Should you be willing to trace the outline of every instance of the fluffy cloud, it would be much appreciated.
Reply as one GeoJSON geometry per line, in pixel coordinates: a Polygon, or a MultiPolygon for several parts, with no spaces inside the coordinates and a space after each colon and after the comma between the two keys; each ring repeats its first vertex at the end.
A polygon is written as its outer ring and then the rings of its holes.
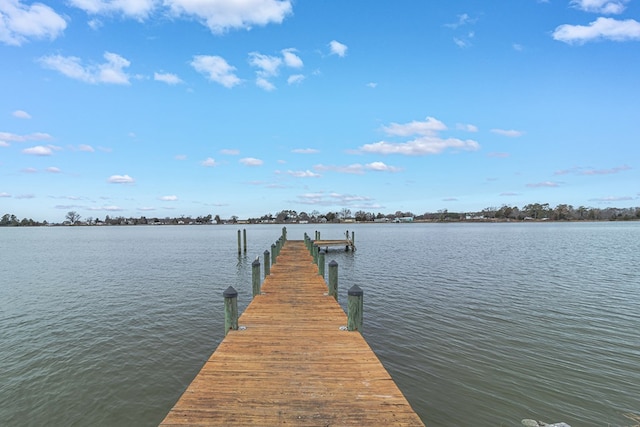
{"type": "Polygon", "coordinates": [[[54,150],[59,150],[60,148],[59,147],[51,146],[36,146],[28,148],[27,148],[21,151],[25,154],[40,156],[50,156],[52,155],[54,150]]]}
{"type": "Polygon", "coordinates": [[[159,200],[164,201],[177,201],[178,199],[179,198],[175,195],[166,195],[168,196],[163,196],[159,197],[159,200]]]}
{"type": "Polygon", "coordinates": [[[316,192],[317,193],[307,193],[299,195],[297,201],[300,203],[310,205],[333,206],[338,206],[359,208],[366,209],[376,209],[382,207],[379,205],[374,203],[372,198],[366,196],[362,196],[349,194],[316,192]]]}
{"type": "Polygon", "coordinates": [[[347,56],[346,55],[346,53],[348,49],[348,46],[339,42],[335,40],[333,40],[329,43],[330,53],[333,54],[337,55],[341,57],[347,56]]]}
{"type": "Polygon", "coordinates": [[[302,82],[305,78],[305,76],[301,74],[296,74],[288,77],[287,82],[289,85],[298,84],[302,82]]]}
{"type": "Polygon", "coordinates": [[[249,55],[249,63],[253,66],[259,68],[259,74],[264,77],[273,76],[278,75],[278,70],[283,61],[280,57],[271,56],[258,53],[259,52],[251,52],[249,55]]]}
{"type": "Polygon", "coordinates": [[[527,184],[526,186],[532,188],[553,188],[558,187],[561,185],[559,183],[551,181],[546,181],[544,182],[527,184]]]}
{"type": "Polygon", "coordinates": [[[318,149],[308,148],[303,148],[299,149],[293,149],[292,152],[298,154],[316,154],[320,152],[318,149]]]}
{"type": "Polygon", "coordinates": [[[491,132],[500,135],[508,137],[518,137],[523,136],[524,132],[516,130],[495,129],[491,129],[491,132]]]}
{"type": "Polygon", "coordinates": [[[64,18],[59,15],[51,8],[41,3],[36,3],[29,5],[22,4],[21,0],[2,0],[0,3],[0,42],[10,45],[18,46],[32,39],[56,39],[65,29],[67,24],[64,18]]]}
{"type": "Polygon", "coordinates": [[[382,172],[398,172],[402,169],[388,165],[382,162],[372,162],[364,165],[359,163],[343,166],[324,165],[320,164],[314,166],[314,169],[320,171],[330,171],[348,174],[363,174],[367,171],[382,172]]]}
{"type": "Polygon", "coordinates": [[[21,135],[12,133],[4,132],[0,132],[0,140],[16,142],[20,142],[40,140],[50,140],[54,138],[46,133],[38,132],[30,134],[25,135],[21,135]]]}
{"type": "Polygon", "coordinates": [[[447,129],[446,125],[440,121],[432,117],[427,117],[425,121],[414,121],[404,124],[393,123],[382,128],[384,132],[391,136],[408,137],[415,137],[409,141],[397,143],[395,142],[381,141],[361,146],[358,151],[364,153],[389,154],[398,154],[416,156],[438,154],[450,148],[471,151],[479,150],[480,146],[475,140],[462,140],[455,138],[441,138],[438,133],[447,129]]]}
{"type": "Polygon", "coordinates": [[[156,73],[158,72],[154,73],[154,80],[157,81],[163,82],[170,85],[174,85],[179,84],[184,82],[177,76],[177,75],[169,73],[156,73]]]}
{"type": "Polygon", "coordinates": [[[282,50],[282,53],[285,65],[292,68],[302,68],[304,64],[300,57],[296,55],[296,49],[290,48],[282,50]]]}
{"type": "Polygon", "coordinates": [[[173,14],[177,16],[185,15],[190,17],[194,17],[205,25],[215,34],[220,34],[231,29],[249,29],[254,25],[266,25],[272,23],[281,23],[286,17],[292,13],[292,5],[290,0],[215,0],[205,1],[183,0],[165,0],[164,4],[168,6],[173,14]]]}
{"type": "Polygon", "coordinates": [[[95,15],[100,14],[121,14],[124,16],[141,20],[147,18],[157,4],[157,0],[69,0],[70,4],[85,11],[86,13],[95,15]]]}
{"type": "Polygon", "coordinates": [[[210,157],[205,160],[201,162],[201,165],[207,167],[214,167],[220,165],[212,158],[210,157]]]}
{"type": "Polygon", "coordinates": [[[316,178],[321,176],[320,174],[313,172],[309,170],[303,171],[296,171],[288,170],[286,173],[291,176],[299,178],[316,178]]]}
{"type": "Polygon", "coordinates": [[[576,8],[584,11],[596,13],[611,14],[619,14],[624,11],[629,0],[571,0],[571,5],[576,8]]]}
{"type": "Polygon", "coordinates": [[[32,118],[30,114],[25,111],[21,110],[17,110],[12,113],[12,114],[14,117],[22,119],[30,119],[32,118]]]}
{"type": "Polygon", "coordinates": [[[600,17],[586,26],[566,24],[558,26],[553,33],[553,39],[570,44],[582,44],[591,41],[599,40],[624,41],[629,41],[640,40],[640,22],[633,19],[622,20],[600,17]]]}
{"type": "Polygon", "coordinates": [[[40,63],[47,68],[57,71],[68,77],[88,83],[95,84],[103,83],[110,84],[129,84],[129,76],[124,72],[124,68],[130,67],[130,62],[121,56],[110,52],[105,52],[103,56],[107,62],[100,64],[95,64],[83,65],[81,59],[76,57],[66,57],[59,55],[53,55],[40,58],[40,63]]]}
{"type": "Polygon", "coordinates": [[[136,182],[133,178],[128,175],[111,175],[113,176],[109,177],[107,181],[110,183],[121,184],[130,184],[136,182]]]}
{"type": "Polygon", "coordinates": [[[263,164],[263,160],[255,158],[247,157],[248,158],[243,158],[239,160],[239,162],[246,166],[260,166],[263,164]]]}
{"type": "Polygon", "coordinates": [[[225,59],[219,56],[197,55],[194,58],[190,65],[197,71],[207,76],[209,80],[220,84],[227,88],[231,88],[241,83],[241,80],[236,76],[234,72],[236,68],[228,64],[225,59]]]}

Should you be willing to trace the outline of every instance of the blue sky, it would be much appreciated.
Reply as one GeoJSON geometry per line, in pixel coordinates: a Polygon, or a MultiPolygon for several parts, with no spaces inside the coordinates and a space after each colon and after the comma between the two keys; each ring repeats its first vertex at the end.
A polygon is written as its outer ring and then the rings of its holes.
{"type": "Polygon", "coordinates": [[[356,0],[68,0],[52,1],[0,0],[0,212],[37,220],[62,221],[70,209],[84,217],[212,215],[254,217],[283,210],[397,212],[473,211],[493,206],[543,203],[598,207],[640,206],[640,0],[384,1],[356,0]]]}

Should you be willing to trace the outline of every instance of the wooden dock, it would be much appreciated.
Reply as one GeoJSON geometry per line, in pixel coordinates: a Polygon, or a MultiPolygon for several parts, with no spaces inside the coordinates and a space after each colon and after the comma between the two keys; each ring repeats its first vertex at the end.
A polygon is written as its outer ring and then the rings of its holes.
{"type": "Polygon", "coordinates": [[[333,297],[327,295],[327,287],[303,241],[287,241],[262,285],[261,293],[253,299],[239,319],[240,329],[230,331],[162,422],[162,426],[206,425],[227,426],[268,426],[285,425],[308,426],[425,426],[359,332],[343,330],[348,321],[345,313],[333,297]]]}
{"type": "Polygon", "coordinates": [[[341,246],[346,248],[347,250],[350,249],[354,251],[356,250],[355,244],[351,240],[347,239],[341,239],[343,240],[337,239],[339,240],[315,240],[313,243],[320,248],[326,248],[334,246],[341,246]]]}

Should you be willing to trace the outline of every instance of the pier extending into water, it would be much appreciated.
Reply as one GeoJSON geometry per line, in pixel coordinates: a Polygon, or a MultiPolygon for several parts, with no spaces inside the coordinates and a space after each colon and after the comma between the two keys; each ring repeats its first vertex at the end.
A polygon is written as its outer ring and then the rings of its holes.
{"type": "MultiPolygon", "coordinates": [[[[328,426],[338,425],[368,426],[425,426],[421,421],[361,334],[363,292],[355,286],[349,290],[349,319],[329,290],[324,279],[324,268],[311,254],[308,237],[303,241],[288,241],[284,230],[274,256],[264,261],[269,270],[262,283],[256,286],[255,271],[260,261],[254,261],[254,298],[239,318],[233,308],[234,291],[232,287],[225,291],[226,336],[161,424],[162,426],[209,425],[227,426],[238,425],[272,426],[277,425],[328,426]]],[[[329,275],[335,275],[337,264],[331,261],[329,275]]]]}

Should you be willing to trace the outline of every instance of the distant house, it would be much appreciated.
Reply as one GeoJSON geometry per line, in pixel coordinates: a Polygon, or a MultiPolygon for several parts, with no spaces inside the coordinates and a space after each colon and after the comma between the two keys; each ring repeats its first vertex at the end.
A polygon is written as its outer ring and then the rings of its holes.
{"type": "Polygon", "coordinates": [[[376,218],[375,217],[374,222],[379,223],[386,223],[390,222],[390,219],[385,217],[381,218],[376,218]]]}
{"type": "Polygon", "coordinates": [[[397,223],[409,223],[414,221],[414,217],[410,216],[411,217],[398,217],[394,219],[394,222],[397,223]]]}

